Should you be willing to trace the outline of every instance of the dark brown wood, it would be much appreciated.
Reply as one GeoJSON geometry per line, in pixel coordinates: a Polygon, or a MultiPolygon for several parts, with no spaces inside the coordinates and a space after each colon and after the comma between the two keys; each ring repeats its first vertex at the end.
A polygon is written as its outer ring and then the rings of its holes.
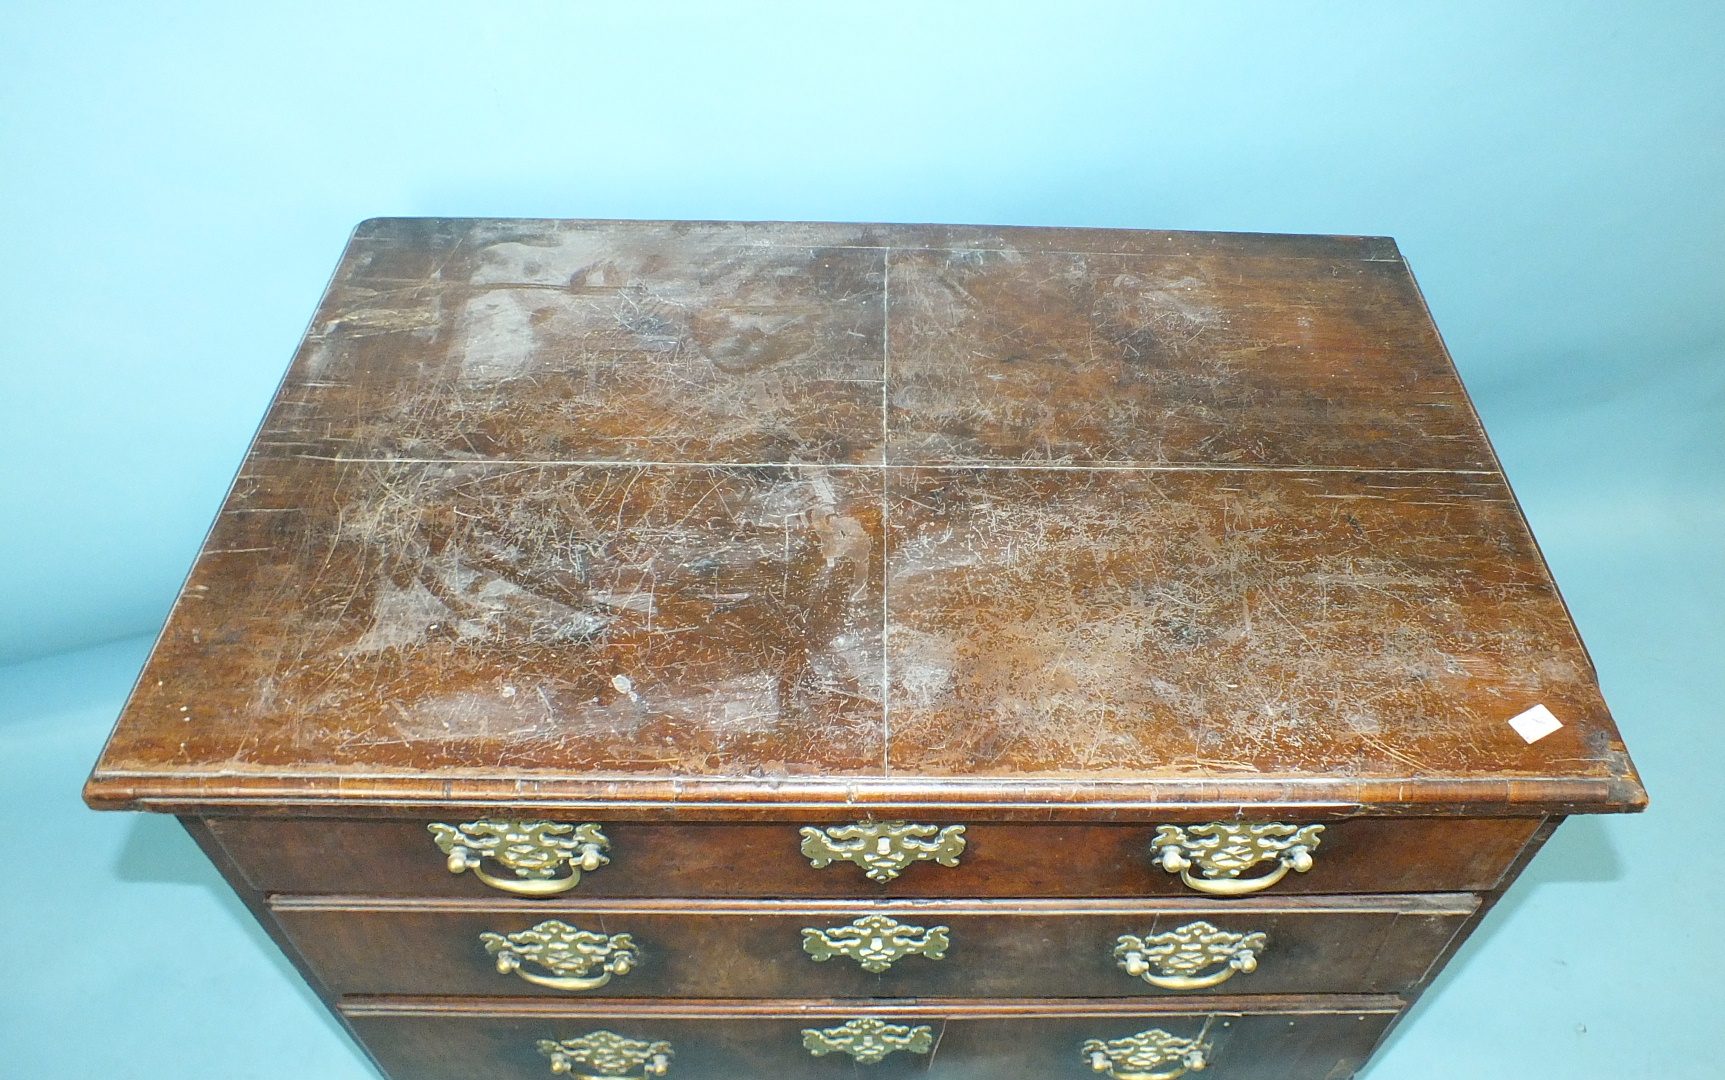
{"type": "Polygon", "coordinates": [[[767,901],[477,905],[452,902],[360,902],[336,897],[276,902],[272,913],[312,968],[340,995],[439,995],[585,997],[798,997],[881,998],[1193,996],[1193,992],[1160,989],[1122,971],[1113,955],[1119,936],[1163,933],[1202,920],[1229,932],[1267,934],[1256,970],[1231,976],[1222,992],[1234,994],[1321,993],[1399,993],[1413,986],[1478,905],[1473,894],[1437,894],[1305,903],[1237,901],[1232,904],[996,901],[869,905],[767,901]],[[604,934],[629,934],[640,960],[635,969],[596,990],[575,992],[542,988],[498,970],[479,938],[482,933],[515,934],[550,919],[604,934]],[[843,955],[817,963],[802,950],[802,929],[836,928],[866,914],[886,915],[911,926],[947,926],[951,943],[939,961],[913,955],[874,975],[843,955]]]}
{"type": "Polygon", "coordinates": [[[295,947],[286,932],[270,914],[265,897],[253,888],[202,819],[182,816],[180,823],[238,896],[272,941],[282,952],[308,986],[329,1008],[334,1019],[349,1036],[353,1038],[367,1058],[382,1071],[370,1046],[366,1044],[345,1014],[335,1007],[336,1000],[329,987],[295,947]]]}
{"type": "MultiPolygon", "coordinates": [[[[1548,818],[1527,843],[1506,871],[1498,886],[1481,897],[1479,907],[1434,961],[1418,984],[1399,995],[1411,1003],[1416,1002],[1433,983],[1495,906],[1500,901],[1562,823],[1564,818],[1548,818]]],[[[1389,1039],[1396,1027],[1406,1019],[1411,1009],[1398,1014],[1379,1036],[1379,1046],[1389,1039]]]]}
{"type": "Polygon", "coordinates": [[[1095,1076],[1079,1049],[1087,1039],[1121,1039],[1155,1027],[1186,1039],[1205,1033],[1212,1046],[1213,1075],[1224,1080],[1338,1080],[1352,1075],[1394,1013],[1393,1007],[1348,1012],[1345,998],[1334,1011],[1220,1012],[1124,1012],[1118,1003],[1097,1011],[1080,1008],[1068,1013],[1057,1002],[1039,1002],[1024,1010],[968,1010],[965,1016],[917,1006],[885,1013],[893,1024],[930,1026],[937,1042],[929,1055],[898,1053],[863,1067],[841,1053],[815,1059],[802,1047],[802,1030],[835,1026],[860,1015],[884,1015],[868,1008],[813,1007],[734,1019],[598,1011],[562,1016],[483,1015],[474,1013],[402,1015],[356,1012],[349,1017],[392,1076],[401,1080],[464,1080],[481,1075],[493,1080],[544,1080],[548,1060],[535,1049],[538,1039],[566,1039],[605,1029],[633,1039],[671,1041],[676,1054],[671,1074],[703,1080],[836,1080],[866,1075],[879,1080],[915,1076],[971,1080],[1046,1080],[1095,1076]]]}
{"type": "Polygon", "coordinates": [[[1265,803],[1479,814],[1638,808],[1644,798],[1573,630],[1402,260],[1387,241],[901,226],[375,221],[361,226],[87,792],[96,805],[375,805],[377,800],[590,802],[748,817],[771,805],[1057,807],[1265,803]],[[1540,702],[1565,726],[1530,747],[1506,721],[1540,702]]]}
{"type": "MultiPolygon", "coordinates": [[[[817,871],[801,853],[798,824],[676,825],[603,822],[612,844],[609,864],[583,876],[575,895],[629,897],[928,897],[1197,896],[1178,878],[1151,863],[1152,826],[966,824],[967,846],[956,868],[918,862],[889,883],[871,883],[855,865],[839,862],[817,871]]],[[[452,875],[424,823],[307,819],[288,820],[218,817],[207,824],[257,891],[265,893],[497,898],[501,895],[469,873],[452,875]]],[[[1539,819],[1358,819],[1328,822],[1311,871],[1287,875],[1270,890],[1273,895],[1471,891],[1491,890],[1539,824],[1539,819]]]]}
{"type": "Polygon", "coordinates": [[[272,941],[284,954],[300,976],[318,997],[327,1003],[333,1003],[335,996],[304,956],[300,954],[283,928],[271,915],[266,897],[253,887],[220,842],[215,838],[203,820],[191,816],[179,819],[182,826],[235,892],[272,941]]]}
{"type": "Polygon", "coordinates": [[[813,1080],[846,1076],[1038,1080],[1096,1075],[1077,1047],[1154,1028],[1209,1037],[1216,1080],[1344,1080],[1568,813],[1639,811],[1647,799],[1598,689],[1594,672],[1401,255],[1383,238],[896,225],[378,219],[360,225],[85,793],[91,806],[172,811],[391,1080],[550,1076],[535,1041],[601,1029],[677,1044],[672,1080],[813,1080]],[[520,901],[449,869],[425,826],[489,816],[602,824],[612,860],[558,898],[520,901]],[[1245,820],[1325,824],[1314,866],[1241,900],[1202,896],[1151,861],[1156,825],[1245,820]],[[640,967],[589,994],[544,990],[497,971],[477,938],[553,919],[636,938],[640,967]],[[1117,968],[1113,944],[1196,921],[1269,936],[1256,969],[1201,995],[1155,989],[1117,968]],[[968,828],[958,866],[918,863],[883,885],[844,862],[816,870],[800,852],[801,826],[899,818],[968,828]],[[801,934],[875,912],[951,934],[947,958],[906,957],[883,975],[804,955],[801,934]],[[932,1027],[935,1046],[868,1066],[803,1050],[801,1029],[868,1017],[932,1027]],[[1539,703],[1563,725],[1530,745],[1507,722],[1539,703]]]}

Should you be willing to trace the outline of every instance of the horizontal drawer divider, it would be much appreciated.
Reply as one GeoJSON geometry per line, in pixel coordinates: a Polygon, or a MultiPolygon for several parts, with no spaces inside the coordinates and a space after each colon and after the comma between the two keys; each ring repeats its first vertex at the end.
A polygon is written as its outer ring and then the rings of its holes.
{"type": "Polygon", "coordinates": [[[1404,999],[1391,995],[1280,995],[1257,997],[1232,995],[1207,997],[1062,999],[705,999],[701,1000],[405,997],[397,996],[351,996],[338,1001],[341,1013],[354,1017],[438,1015],[500,1017],[691,1019],[939,1016],[946,1019],[1019,1017],[1125,1017],[1149,1015],[1215,1015],[1343,1013],[1396,1013],[1406,1006],[1404,999]]]}
{"type": "Polygon", "coordinates": [[[1180,912],[1381,913],[1420,915],[1469,915],[1479,907],[1479,897],[1471,893],[1428,893],[1315,896],[1246,897],[1220,900],[1193,897],[1111,898],[874,899],[820,900],[661,898],[539,901],[451,897],[383,897],[332,895],[270,895],[267,903],[275,911],[447,913],[489,912],[558,915],[679,915],[706,916],[835,915],[867,911],[909,913],[933,916],[1149,915],[1180,912]]]}

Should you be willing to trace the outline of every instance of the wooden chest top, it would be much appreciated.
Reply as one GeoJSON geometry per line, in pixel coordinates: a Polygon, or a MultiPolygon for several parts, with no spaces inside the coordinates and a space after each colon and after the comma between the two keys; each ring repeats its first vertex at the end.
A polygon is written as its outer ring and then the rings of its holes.
{"type": "Polygon", "coordinates": [[[1522,813],[1637,809],[1645,800],[1590,665],[1402,258],[1386,238],[926,226],[385,219],[359,227],[87,790],[94,805],[174,809],[246,806],[389,813],[440,805],[609,807],[614,815],[740,817],[784,809],[843,817],[952,806],[974,817],[1139,817],[1176,808],[1283,807],[1322,813],[1522,813]],[[1506,721],[1539,703],[1565,726],[1530,746],[1506,721]]]}

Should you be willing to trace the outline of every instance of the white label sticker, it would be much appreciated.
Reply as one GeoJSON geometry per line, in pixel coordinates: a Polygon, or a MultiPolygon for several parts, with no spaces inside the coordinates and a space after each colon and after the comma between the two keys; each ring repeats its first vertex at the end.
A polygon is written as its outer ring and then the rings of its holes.
{"type": "Polygon", "coordinates": [[[1542,704],[1538,704],[1512,718],[1508,722],[1525,741],[1530,744],[1560,729],[1564,725],[1542,704]]]}

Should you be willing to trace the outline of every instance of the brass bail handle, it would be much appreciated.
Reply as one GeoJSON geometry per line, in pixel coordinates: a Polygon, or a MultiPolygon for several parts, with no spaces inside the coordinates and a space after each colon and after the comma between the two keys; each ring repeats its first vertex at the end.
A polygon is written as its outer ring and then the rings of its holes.
{"type": "Polygon", "coordinates": [[[580,882],[582,874],[607,864],[610,842],[595,823],[573,825],[544,821],[522,821],[510,819],[485,819],[456,826],[437,822],[427,826],[440,850],[446,854],[449,873],[458,874],[471,870],[480,881],[500,891],[527,898],[544,898],[570,891],[580,882]],[[486,861],[495,862],[515,874],[506,878],[486,870],[486,861]]]}
{"type": "Polygon", "coordinates": [[[628,975],[638,964],[638,956],[632,935],[625,933],[608,935],[585,930],[559,920],[547,920],[527,930],[509,934],[485,932],[478,937],[486,951],[494,957],[497,971],[504,975],[513,974],[530,983],[552,989],[570,991],[595,989],[607,985],[613,977],[628,975]],[[527,967],[532,965],[550,973],[544,975],[527,967]]]}
{"type": "Polygon", "coordinates": [[[1092,1068],[1117,1080],[1174,1080],[1185,1075],[1190,1071],[1200,1071],[1207,1066],[1201,1055],[1197,1055],[1189,1062],[1168,1070],[1144,1072],[1132,1071],[1121,1071],[1109,1063],[1105,1056],[1098,1054],[1092,1054],[1092,1068]]]}
{"type": "Polygon", "coordinates": [[[1267,945],[1267,934],[1260,931],[1237,933],[1221,929],[1206,921],[1198,920],[1164,933],[1146,937],[1123,935],[1117,939],[1114,954],[1117,963],[1128,975],[1164,989],[1187,991],[1209,988],[1225,982],[1237,973],[1247,974],[1256,970],[1259,956],[1267,945]]]}
{"type": "Polygon", "coordinates": [[[1318,824],[1298,826],[1274,822],[1216,822],[1186,827],[1162,825],[1151,843],[1155,861],[1168,873],[1178,873],[1189,888],[1212,895],[1228,897],[1242,896],[1272,887],[1291,871],[1306,874],[1314,865],[1313,851],[1319,846],[1325,826],[1318,824]],[[1242,879],[1242,872],[1270,859],[1277,863],[1269,874],[1242,879]]]}
{"type": "MultiPolygon", "coordinates": [[[[1280,861],[1277,867],[1270,874],[1250,879],[1216,879],[1194,878],[1188,867],[1179,867],[1182,881],[1193,889],[1214,895],[1225,896],[1247,895],[1270,887],[1280,881],[1295,864],[1288,861],[1280,861]]],[[[1306,855],[1302,871],[1310,869],[1311,859],[1306,855]]],[[[1164,863],[1165,869],[1169,861],[1165,856],[1164,863]]]]}
{"type": "Polygon", "coordinates": [[[1156,973],[1151,966],[1135,954],[1129,954],[1120,966],[1130,975],[1143,978],[1146,983],[1165,989],[1189,991],[1217,986],[1231,978],[1237,971],[1247,973],[1255,969],[1256,961],[1248,961],[1237,966],[1226,966],[1206,976],[1167,975],[1156,973]]]}
{"type": "Polygon", "coordinates": [[[801,1031],[804,1048],[815,1058],[838,1052],[850,1056],[858,1065],[872,1065],[897,1052],[929,1055],[934,1045],[933,1028],[929,1025],[896,1025],[875,1017],[861,1017],[828,1029],[805,1028],[801,1031]]]}
{"type": "Polygon", "coordinates": [[[665,1075],[669,1067],[669,1060],[663,1055],[657,1055],[648,1061],[641,1063],[639,1076],[632,1078],[626,1073],[596,1073],[575,1071],[575,1066],[567,1065],[560,1069],[554,1062],[551,1071],[555,1074],[567,1075],[571,1080],[648,1080],[665,1075]]]}
{"type": "Polygon", "coordinates": [[[1210,1048],[1207,1038],[1214,1017],[1209,1017],[1196,1038],[1179,1038],[1159,1028],[1147,1030],[1126,1038],[1114,1040],[1089,1039],[1081,1046],[1080,1051],[1095,1072],[1104,1074],[1116,1080],[1174,1080],[1191,1072],[1201,1071],[1207,1067],[1210,1048]]]}
{"type": "Polygon", "coordinates": [[[671,1043],[664,1041],[644,1041],[627,1038],[605,1029],[570,1040],[539,1039],[537,1046],[540,1053],[550,1059],[550,1069],[553,1074],[568,1076],[573,1080],[631,1080],[630,1074],[639,1069],[639,1074],[633,1080],[664,1076],[675,1053],[671,1043]]]}
{"type": "MultiPolygon", "coordinates": [[[[602,1073],[576,1072],[572,1066],[567,1066],[561,1070],[553,1063],[552,1072],[567,1075],[572,1080],[632,1080],[626,1073],[602,1073]]],[[[669,1066],[669,1059],[661,1053],[640,1065],[639,1080],[663,1076],[667,1073],[669,1066]]]]}
{"type": "MultiPolygon", "coordinates": [[[[472,870],[477,878],[492,888],[524,897],[543,897],[556,895],[571,890],[579,883],[580,873],[575,873],[560,878],[544,879],[510,879],[497,877],[485,871],[480,862],[469,862],[465,868],[472,870]]],[[[579,870],[595,870],[600,863],[584,858],[579,865],[579,870]]]]}
{"type": "Polygon", "coordinates": [[[500,955],[496,966],[500,974],[515,974],[527,982],[552,989],[571,991],[594,989],[607,985],[615,974],[626,974],[629,968],[620,965],[615,972],[605,971],[597,976],[585,978],[570,976],[545,976],[532,972],[521,966],[520,961],[500,955]]]}

